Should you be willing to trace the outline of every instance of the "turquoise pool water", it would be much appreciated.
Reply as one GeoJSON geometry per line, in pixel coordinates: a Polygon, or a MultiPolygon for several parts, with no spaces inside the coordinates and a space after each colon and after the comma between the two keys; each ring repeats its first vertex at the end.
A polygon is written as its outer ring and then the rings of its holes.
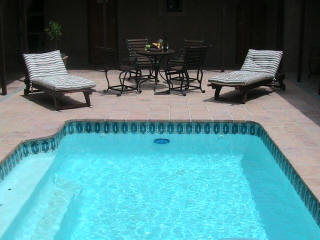
{"type": "Polygon", "coordinates": [[[320,230],[302,201],[261,140],[255,136],[237,134],[225,135],[134,134],[83,134],[69,135],[62,139],[52,164],[31,196],[1,239],[6,240],[48,239],[61,240],[152,239],[210,239],[215,240],[237,238],[243,238],[265,240],[316,240],[320,238],[320,230]],[[171,139],[169,144],[159,145],[152,142],[158,137],[171,139]]]}

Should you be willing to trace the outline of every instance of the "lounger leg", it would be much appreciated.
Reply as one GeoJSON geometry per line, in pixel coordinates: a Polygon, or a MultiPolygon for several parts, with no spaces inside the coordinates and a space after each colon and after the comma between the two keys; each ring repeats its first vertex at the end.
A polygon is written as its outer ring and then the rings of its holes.
{"type": "Polygon", "coordinates": [[[219,95],[222,88],[222,86],[216,86],[215,89],[216,87],[215,94],[215,100],[218,100],[219,99],[219,95]]]}
{"type": "Polygon", "coordinates": [[[55,109],[57,111],[59,111],[60,110],[58,102],[56,95],[53,94],[52,96],[54,101],[55,109]]]}
{"type": "Polygon", "coordinates": [[[30,92],[30,82],[28,78],[26,77],[24,81],[26,86],[26,88],[24,90],[24,95],[28,95],[30,92]]]}
{"type": "Polygon", "coordinates": [[[247,100],[247,98],[248,92],[246,91],[242,91],[241,100],[243,104],[245,104],[247,100]]]}
{"type": "Polygon", "coordinates": [[[83,92],[86,102],[87,106],[90,107],[91,106],[90,99],[90,95],[89,97],[90,93],[91,92],[83,92]]]}
{"type": "Polygon", "coordinates": [[[279,81],[279,82],[281,90],[285,91],[286,87],[286,86],[283,81],[284,81],[285,77],[285,76],[283,73],[281,76],[280,74],[279,81]]]}

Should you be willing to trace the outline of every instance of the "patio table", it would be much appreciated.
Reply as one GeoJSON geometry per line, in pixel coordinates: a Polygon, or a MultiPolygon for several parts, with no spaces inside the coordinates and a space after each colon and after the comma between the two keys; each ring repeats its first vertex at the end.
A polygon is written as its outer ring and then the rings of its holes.
{"type": "Polygon", "coordinates": [[[149,51],[143,50],[135,52],[137,53],[137,54],[145,56],[151,59],[153,64],[153,68],[155,81],[154,88],[154,94],[156,91],[156,87],[158,82],[158,78],[160,69],[161,62],[162,62],[164,57],[167,56],[171,55],[175,53],[175,50],[171,49],[166,50],[168,51],[164,51],[148,50],[149,51]]]}

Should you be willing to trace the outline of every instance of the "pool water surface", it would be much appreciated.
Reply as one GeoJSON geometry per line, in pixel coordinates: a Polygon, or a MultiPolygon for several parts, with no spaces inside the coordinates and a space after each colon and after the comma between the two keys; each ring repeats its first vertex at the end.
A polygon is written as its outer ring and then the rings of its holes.
{"type": "Polygon", "coordinates": [[[215,240],[237,238],[268,240],[319,240],[320,229],[303,202],[260,138],[256,136],[237,134],[230,135],[190,134],[110,134],[73,134],[63,138],[50,167],[27,202],[1,239],[6,240],[52,239],[61,240],[152,239],[210,239],[215,240]],[[157,144],[153,141],[158,138],[170,139],[167,144],[157,144]]]}

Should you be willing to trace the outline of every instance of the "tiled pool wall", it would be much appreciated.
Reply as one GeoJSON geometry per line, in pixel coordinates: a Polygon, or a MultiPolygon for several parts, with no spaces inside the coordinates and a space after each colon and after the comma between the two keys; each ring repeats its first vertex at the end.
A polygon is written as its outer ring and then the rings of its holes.
{"type": "Polygon", "coordinates": [[[53,151],[58,147],[61,140],[64,136],[80,133],[95,134],[102,134],[115,133],[124,134],[128,133],[135,134],[221,134],[235,134],[254,135],[260,137],[282,170],[290,181],[312,215],[320,227],[320,203],[306,185],[294,169],[290,163],[260,124],[253,122],[227,121],[205,122],[154,122],[150,121],[146,122],[110,121],[79,121],[68,121],[57,134],[46,138],[30,140],[24,142],[17,146],[15,150],[4,160],[0,166],[0,182],[4,179],[7,174],[24,158],[30,155],[53,151]]]}

